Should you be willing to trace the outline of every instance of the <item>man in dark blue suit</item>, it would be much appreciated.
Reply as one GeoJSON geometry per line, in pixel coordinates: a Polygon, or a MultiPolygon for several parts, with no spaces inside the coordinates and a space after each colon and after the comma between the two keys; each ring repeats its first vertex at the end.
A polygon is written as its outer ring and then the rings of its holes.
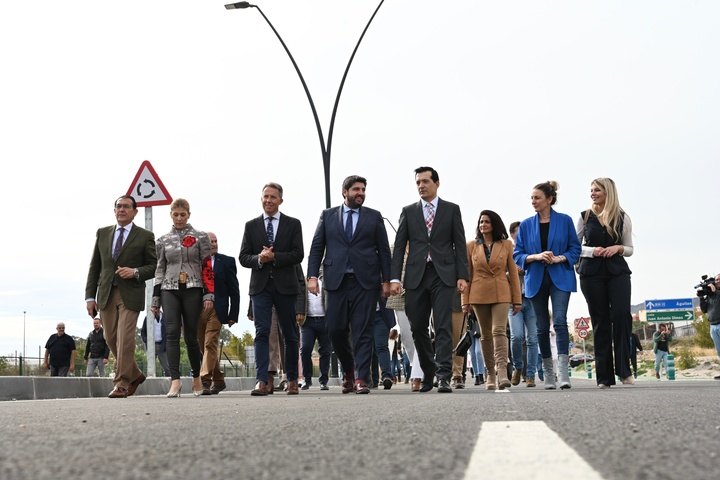
{"type": "Polygon", "coordinates": [[[301,291],[297,276],[296,266],[301,263],[304,257],[304,252],[301,222],[296,219],[279,212],[279,207],[283,202],[283,189],[278,183],[268,183],[263,187],[261,201],[264,213],[246,223],[240,253],[240,262],[242,266],[251,269],[249,293],[251,297],[255,329],[256,385],[250,394],[254,396],[266,396],[273,385],[268,385],[269,344],[273,305],[277,313],[278,322],[285,344],[285,361],[288,384],[287,395],[298,395],[298,328],[296,323],[295,304],[298,295],[301,291]]]}
{"type": "Polygon", "coordinates": [[[354,392],[365,395],[370,392],[366,380],[370,378],[370,369],[373,346],[373,332],[375,309],[380,296],[387,299],[389,288],[391,255],[386,230],[380,212],[363,206],[366,194],[366,178],[351,175],[345,179],[342,186],[342,193],[345,200],[341,206],[323,210],[313,239],[308,261],[308,291],[316,296],[319,292],[317,279],[321,262],[323,266],[324,285],[327,300],[326,319],[328,330],[333,346],[344,372],[343,393],[354,392]],[[350,331],[352,331],[352,347],[350,343],[350,331]]]}
{"type": "Polygon", "coordinates": [[[240,297],[236,263],[234,258],[218,253],[218,245],[217,236],[211,232],[207,232],[211,245],[211,254],[215,283],[215,297],[214,308],[203,310],[198,327],[198,340],[203,357],[200,372],[200,376],[203,387],[203,395],[217,394],[226,388],[223,374],[220,368],[218,349],[219,338],[223,325],[231,326],[238,322],[240,297]]]}

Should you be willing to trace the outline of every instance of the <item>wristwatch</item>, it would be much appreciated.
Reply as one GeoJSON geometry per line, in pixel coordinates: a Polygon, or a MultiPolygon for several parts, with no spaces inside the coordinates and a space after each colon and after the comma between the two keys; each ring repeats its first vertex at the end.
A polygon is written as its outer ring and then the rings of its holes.
{"type": "Polygon", "coordinates": [[[139,280],[139,270],[136,268],[134,268],[133,272],[135,279],[139,280]]]}

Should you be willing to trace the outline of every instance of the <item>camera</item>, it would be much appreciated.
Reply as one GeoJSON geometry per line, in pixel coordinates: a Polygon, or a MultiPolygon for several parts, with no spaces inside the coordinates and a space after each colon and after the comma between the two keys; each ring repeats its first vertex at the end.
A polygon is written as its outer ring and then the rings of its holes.
{"type": "Polygon", "coordinates": [[[701,278],[701,283],[695,285],[696,293],[698,297],[703,297],[709,295],[713,293],[713,291],[710,287],[710,285],[715,285],[715,280],[714,276],[702,275],[701,278]]]}

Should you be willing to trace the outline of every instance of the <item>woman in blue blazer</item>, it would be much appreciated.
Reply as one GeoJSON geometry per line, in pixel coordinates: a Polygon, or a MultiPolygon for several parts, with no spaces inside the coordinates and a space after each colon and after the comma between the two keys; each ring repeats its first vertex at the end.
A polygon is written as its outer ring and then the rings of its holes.
{"type": "Polygon", "coordinates": [[[532,206],[537,214],[522,221],[518,230],[513,256],[516,264],[525,271],[525,296],[530,300],[537,317],[538,338],[545,379],[545,389],[556,389],[550,342],[549,300],[552,302],[552,313],[558,353],[558,377],[561,389],[570,388],[568,365],[569,337],[567,323],[567,310],[571,292],[577,291],[577,282],[573,266],[577,262],[581,252],[581,246],[571,217],[555,211],[552,207],[557,201],[558,182],[548,181],[535,186],[531,195],[532,206]]]}

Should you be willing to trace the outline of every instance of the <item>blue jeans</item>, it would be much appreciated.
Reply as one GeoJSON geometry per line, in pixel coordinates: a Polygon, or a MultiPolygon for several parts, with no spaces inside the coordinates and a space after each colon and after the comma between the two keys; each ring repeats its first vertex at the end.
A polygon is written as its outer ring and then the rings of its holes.
{"type": "Polygon", "coordinates": [[[332,350],[331,342],[328,333],[324,317],[307,317],[300,330],[301,338],[301,345],[300,354],[304,379],[308,386],[312,384],[313,369],[312,354],[316,340],[318,344],[319,364],[319,382],[325,385],[328,381],[328,375],[332,350]]]}
{"type": "Polygon", "coordinates": [[[659,373],[661,369],[661,364],[664,364],[666,373],[667,376],[667,361],[668,351],[663,351],[658,349],[655,353],[655,363],[654,365],[656,373],[659,373]]]}
{"type": "Polygon", "coordinates": [[[472,343],[469,352],[473,374],[476,376],[485,374],[485,366],[481,348],[480,339],[472,336],[472,343]]]}
{"type": "Polygon", "coordinates": [[[719,357],[720,357],[720,324],[715,324],[717,325],[710,325],[710,332],[711,338],[712,338],[715,345],[715,347],[719,357]]]}
{"type": "Polygon", "coordinates": [[[567,311],[571,292],[562,291],[555,286],[547,271],[544,276],[540,289],[536,295],[530,299],[537,321],[537,330],[540,352],[543,359],[551,358],[552,354],[550,346],[550,333],[549,300],[552,304],[553,325],[556,335],[556,342],[558,355],[567,355],[569,350],[569,337],[567,323],[567,311]]]}
{"type": "MultiPolygon", "coordinates": [[[[385,322],[382,313],[376,310],[373,330],[375,347],[375,353],[377,356],[379,368],[382,376],[380,380],[384,380],[386,378],[392,378],[390,356],[388,344],[388,338],[390,329],[385,322]]],[[[373,372],[373,377],[375,377],[375,372],[373,372]]]]}
{"type": "Polygon", "coordinates": [[[405,375],[406,378],[410,378],[411,372],[411,363],[409,358],[405,349],[403,349],[403,356],[402,354],[403,360],[402,358],[403,367],[405,375]]]}
{"type": "Polygon", "coordinates": [[[529,299],[523,297],[522,310],[515,315],[512,314],[512,307],[509,311],[508,317],[511,335],[510,342],[514,370],[523,371],[523,341],[525,341],[527,346],[527,362],[525,375],[534,379],[537,368],[538,348],[537,325],[537,319],[529,299]]]}

